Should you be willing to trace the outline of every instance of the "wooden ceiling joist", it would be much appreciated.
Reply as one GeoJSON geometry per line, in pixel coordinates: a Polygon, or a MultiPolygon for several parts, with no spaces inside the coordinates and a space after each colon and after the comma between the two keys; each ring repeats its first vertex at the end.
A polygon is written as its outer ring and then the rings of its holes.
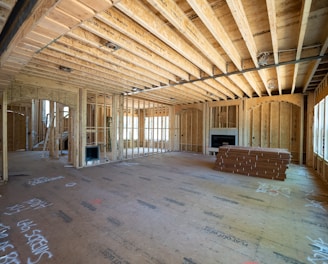
{"type": "Polygon", "coordinates": [[[221,46],[234,63],[238,70],[242,70],[242,60],[236,48],[223,26],[219,20],[216,16],[211,6],[207,0],[187,0],[190,5],[210,31],[216,40],[221,46]]]}
{"type": "Polygon", "coordinates": [[[128,50],[132,53],[142,58],[151,62],[173,74],[175,74],[184,80],[189,80],[189,74],[173,64],[141,45],[137,43],[128,37],[117,31],[109,27],[99,20],[93,19],[82,23],[81,27],[93,33],[106,40],[116,44],[120,47],[124,47],[124,49],[128,50]]]}
{"type": "MultiPolygon", "coordinates": [[[[304,0],[303,3],[301,14],[300,23],[300,28],[298,38],[297,50],[296,55],[296,60],[299,60],[301,57],[302,49],[304,41],[305,33],[307,26],[307,22],[309,17],[312,0],[304,0]]],[[[296,85],[296,81],[298,73],[299,68],[299,64],[295,64],[293,77],[293,81],[291,91],[292,95],[294,93],[296,85]]]]}
{"type": "Polygon", "coordinates": [[[170,79],[171,81],[176,82],[176,76],[168,72],[154,64],[143,59],[123,49],[116,50],[114,54],[110,49],[103,45],[100,46],[101,39],[97,36],[80,28],[74,28],[68,35],[74,39],[78,40],[82,43],[74,42],[74,47],[81,47],[82,50],[86,50],[87,47],[84,45],[88,44],[96,49],[89,49],[91,55],[96,57],[94,58],[100,58],[107,62],[111,62],[113,64],[124,67],[128,70],[132,71],[137,72],[141,71],[142,76],[144,74],[162,83],[168,83],[170,79]],[[103,54],[99,57],[98,50],[99,48],[103,54]]]}
{"type": "MultiPolygon", "coordinates": [[[[118,2],[115,6],[119,9],[137,22],[141,25],[147,30],[168,45],[184,56],[190,61],[196,65],[202,70],[209,75],[213,75],[213,67],[211,63],[202,56],[201,56],[199,52],[186,43],[180,35],[179,35],[155,14],[153,13],[144,5],[139,0],[131,1],[125,0],[118,2]]],[[[195,78],[200,78],[200,71],[199,73],[195,78]]]]}
{"type": "Polygon", "coordinates": [[[124,15],[116,9],[112,8],[96,16],[99,20],[114,28],[124,34],[128,36],[135,41],[140,43],[141,45],[146,46],[152,51],[158,55],[165,58],[173,64],[184,70],[189,73],[189,74],[198,78],[200,77],[200,70],[193,64],[184,57],[171,48],[167,45],[151,34],[150,35],[148,31],[137,24],[132,20],[125,15],[124,15]]]}
{"type": "MultiPolygon", "coordinates": [[[[305,93],[314,90],[327,73],[328,69],[322,58],[327,55],[328,39],[328,3],[308,0],[267,0],[263,1],[247,0],[133,0],[34,0],[28,16],[17,24],[3,28],[16,0],[9,2],[0,1],[0,30],[1,34],[0,47],[0,89],[10,88],[12,83],[18,80],[27,82],[26,86],[38,86],[49,81],[52,88],[58,85],[66,88],[75,87],[116,94],[123,94],[170,105],[269,96],[281,94],[305,93]],[[60,66],[67,67],[71,72],[59,71],[60,66]],[[10,39],[6,45],[2,39],[10,39]]],[[[10,21],[19,21],[18,17],[10,21]]]]}
{"type": "Polygon", "coordinates": [[[218,52],[208,41],[204,36],[198,29],[189,19],[183,11],[179,7],[174,0],[168,0],[164,1],[158,0],[149,0],[148,2],[169,20],[169,22],[177,28],[185,37],[189,39],[194,46],[210,60],[211,60],[214,65],[224,73],[228,72],[227,71],[227,66],[226,62],[223,58],[218,52]]]}

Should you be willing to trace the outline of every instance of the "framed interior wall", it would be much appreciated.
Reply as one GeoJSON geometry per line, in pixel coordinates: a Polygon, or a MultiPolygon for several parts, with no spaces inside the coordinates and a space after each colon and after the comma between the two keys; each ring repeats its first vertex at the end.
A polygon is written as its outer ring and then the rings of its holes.
{"type": "Polygon", "coordinates": [[[107,162],[113,158],[111,154],[112,150],[111,132],[112,120],[112,96],[108,94],[104,93],[96,92],[88,92],[87,95],[86,118],[86,154],[87,152],[86,161],[88,163],[100,163],[107,162]]]}
{"type": "Polygon", "coordinates": [[[170,144],[170,107],[166,105],[161,104],[128,96],[118,95],[107,95],[103,93],[89,91],[87,94],[86,119],[86,148],[91,150],[94,147],[99,150],[99,159],[88,164],[102,163],[111,161],[129,159],[169,151],[170,144]]]}
{"type": "Polygon", "coordinates": [[[203,152],[203,111],[199,109],[195,108],[187,108],[180,111],[178,121],[179,119],[179,124],[177,124],[179,128],[179,151],[195,152],[199,153],[203,152]]]}
{"type": "Polygon", "coordinates": [[[122,127],[123,153],[123,159],[127,159],[159,153],[165,152],[169,151],[170,139],[170,127],[169,106],[145,100],[126,96],[124,99],[122,127]]]}
{"type": "Polygon", "coordinates": [[[304,152],[303,148],[304,140],[304,95],[298,94],[292,95],[284,95],[268,97],[245,99],[244,112],[244,120],[243,134],[246,146],[277,148],[281,148],[289,150],[292,155],[292,160],[294,163],[303,164],[303,160],[304,152]]]}

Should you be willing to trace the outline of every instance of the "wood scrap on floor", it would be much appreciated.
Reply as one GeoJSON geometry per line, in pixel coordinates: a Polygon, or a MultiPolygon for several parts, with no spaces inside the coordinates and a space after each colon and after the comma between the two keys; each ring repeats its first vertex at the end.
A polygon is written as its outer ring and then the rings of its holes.
{"type": "Polygon", "coordinates": [[[286,178],[286,171],[291,160],[291,154],[288,150],[284,149],[272,148],[244,147],[238,146],[227,145],[219,147],[214,169],[220,171],[264,178],[284,181],[286,178]]]}

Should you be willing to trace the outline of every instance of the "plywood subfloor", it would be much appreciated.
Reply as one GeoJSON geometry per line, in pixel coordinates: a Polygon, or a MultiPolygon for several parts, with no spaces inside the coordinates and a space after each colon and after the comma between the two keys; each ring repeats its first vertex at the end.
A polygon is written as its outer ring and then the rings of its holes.
{"type": "Polygon", "coordinates": [[[313,173],[304,167],[293,165],[287,170],[287,179],[283,182],[224,173],[213,170],[215,157],[186,153],[168,153],[78,170],[64,166],[66,162],[59,160],[41,160],[38,152],[10,153],[10,182],[0,187],[0,239],[1,263],[20,263],[16,259],[23,263],[102,263],[148,263],[165,264],[185,263],[189,264],[212,263],[269,264],[276,263],[325,263],[314,260],[320,257],[328,260],[327,250],[328,236],[328,187],[314,177],[313,173]]]}

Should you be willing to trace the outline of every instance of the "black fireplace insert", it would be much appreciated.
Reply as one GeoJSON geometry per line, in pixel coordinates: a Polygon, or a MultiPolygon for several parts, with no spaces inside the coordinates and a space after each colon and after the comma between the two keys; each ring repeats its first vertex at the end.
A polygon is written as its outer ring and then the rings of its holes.
{"type": "Polygon", "coordinates": [[[224,145],[235,145],[235,135],[211,135],[211,147],[216,148],[217,148],[224,145]]]}

